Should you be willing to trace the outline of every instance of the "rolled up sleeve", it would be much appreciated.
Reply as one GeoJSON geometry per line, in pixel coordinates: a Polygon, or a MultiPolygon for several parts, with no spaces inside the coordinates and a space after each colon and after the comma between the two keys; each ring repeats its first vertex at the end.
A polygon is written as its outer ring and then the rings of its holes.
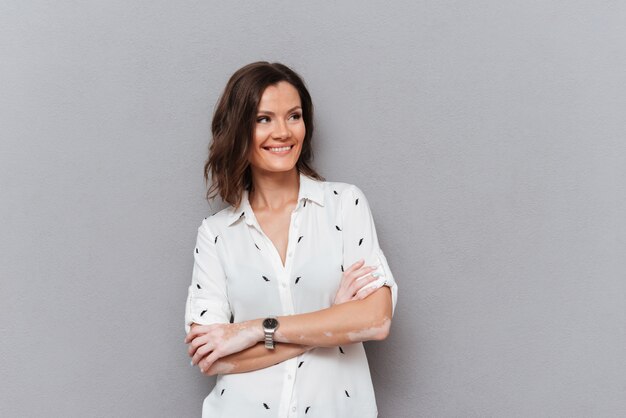
{"type": "Polygon", "coordinates": [[[395,312],[398,288],[385,256],[379,245],[375,225],[369,204],[363,192],[355,184],[342,191],[341,202],[342,207],[343,261],[344,270],[361,259],[365,260],[365,266],[377,266],[375,272],[379,272],[381,276],[371,284],[365,287],[373,286],[378,287],[387,286],[391,289],[392,301],[392,313],[395,312]]]}
{"type": "Polygon", "coordinates": [[[188,290],[185,312],[185,332],[189,332],[192,323],[205,325],[215,323],[230,323],[231,311],[227,294],[226,277],[218,255],[216,237],[209,229],[206,218],[198,229],[196,244],[194,251],[194,262],[192,274],[192,280],[188,290]]]}

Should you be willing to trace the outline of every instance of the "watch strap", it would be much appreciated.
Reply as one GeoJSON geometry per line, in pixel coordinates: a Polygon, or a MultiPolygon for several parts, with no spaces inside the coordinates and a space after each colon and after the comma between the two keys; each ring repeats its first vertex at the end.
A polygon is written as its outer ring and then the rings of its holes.
{"type": "Polygon", "coordinates": [[[265,329],[265,347],[268,349],[273,349],[275,348],[274,337],[274,330],[269,330],[265,329]]]}

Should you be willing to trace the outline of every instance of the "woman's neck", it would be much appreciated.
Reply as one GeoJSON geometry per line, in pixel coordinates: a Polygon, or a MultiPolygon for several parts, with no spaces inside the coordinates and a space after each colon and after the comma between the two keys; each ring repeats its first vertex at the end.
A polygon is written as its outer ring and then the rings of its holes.
{"type": "Polygon", "coordinates": [[[249,196],[249,202],[253,210],[257,209],[274,211],[275,210],[280,210],[290,203],[297,202],[299,191],[299,173],[294,166],[294,169],[287,172],[253,173],[252,178],[253,186],[249,196]]]}

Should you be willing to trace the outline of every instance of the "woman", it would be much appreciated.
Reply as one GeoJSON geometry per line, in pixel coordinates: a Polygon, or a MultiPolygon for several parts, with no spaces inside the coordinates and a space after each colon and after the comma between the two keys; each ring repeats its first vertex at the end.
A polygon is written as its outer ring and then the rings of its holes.
{"type": "Polygon", "coordinates": [[[204,400],[202,417],[377,417],[377,410],[369,370],[362,341],[381,340],[388,336],[397,294],[397,287],[378,241],[368,202],[360,189],[352,184],[325,181],[310,165],[312,160],[313,107],[310,96],[301,78],[289,68],[279,63],[256,62],[239,69],[229,80],[216,108],[212,124],[213,139],[205,169],[205,179],[213,181],[206,197],[211,198],[217,194],[231,206],[205,219],[198,230],[192,281],[188,291],[185,320],[189,356],[205,375],[218,375],[214,389],[204,400]]]}

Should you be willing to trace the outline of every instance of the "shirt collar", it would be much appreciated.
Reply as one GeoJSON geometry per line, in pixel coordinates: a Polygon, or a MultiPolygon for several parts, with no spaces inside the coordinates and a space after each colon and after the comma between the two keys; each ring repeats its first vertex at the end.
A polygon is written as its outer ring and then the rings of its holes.
{"type": "MultiPolygon", "coordinates": [[[[315,179],[311,178],[300,172],[299,175],[300,184],[298,198],[298,208],[301,205],[303,200],[310,200],[324,207],[324,196],[323,183],[315,179]]],[[[248,190],[243,189],[241,205],[237,208],[232,206],[229,208],[230,212],[228,220],[228,227],[243,217],[247,225],[254,225],[256,222],[248,197],[248,190]]]]}

